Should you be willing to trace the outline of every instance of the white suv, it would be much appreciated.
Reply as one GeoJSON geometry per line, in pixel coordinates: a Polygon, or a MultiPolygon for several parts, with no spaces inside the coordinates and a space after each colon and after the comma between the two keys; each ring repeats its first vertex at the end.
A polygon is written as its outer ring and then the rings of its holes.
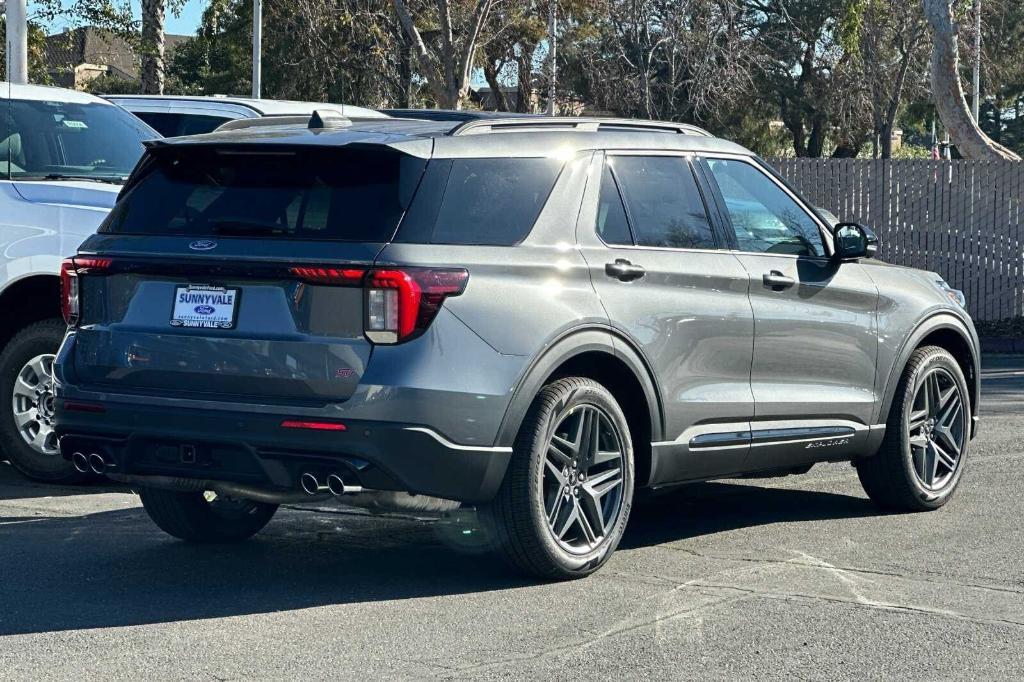
{"type": "Polygon", "coordinates": [[[97,97],[69,90],[0,83],[0,312],[0,459],[6,458],[25,475],[41,480],[68,481],[80,475],[60,456],[52,427],[53,405],[51,373],[54,355],[66,330],[60,308],[60,260],[75,253],[81,241],[94,232],[114,204],[121,186],[143,152],[142,142],[160,135],[126,111],[97,97]]]}

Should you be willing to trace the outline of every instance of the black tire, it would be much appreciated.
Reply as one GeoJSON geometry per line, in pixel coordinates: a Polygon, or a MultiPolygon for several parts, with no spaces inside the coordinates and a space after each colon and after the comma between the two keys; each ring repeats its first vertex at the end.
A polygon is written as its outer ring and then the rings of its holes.
{"type": "Polygon", "coordinates": [[[199,543],[232,543],[247,539],[262,530],[276,513],[277,505],[248,501],[228,499],[214,499],[211,503],[203,492],[183,492],[151,488],[142,488],[138,491],[145,510],[157,526],[170,535],[188,542],[199,543]]]}
{"type": "Polygon", "coordinates": [[[40,355],[56,354],[65,334],[66,326],[61,319],[47,319],[30,325],[22,329],[9,341],[0,354],[0,445],[3,454],[18,471],[30,478],[41,481],[55,483],[72,483],[84,481],[90,477],[76,471],[71,463],[63,459],[58,452],[44,454],[30,446],[23,437],[15,421],[13,392],[19,375],[30,361],[40,355]]]}
{"type": "Polygon", "coordinates": [[[947,350],[934,346],[927,346],[915,350],[905,367],[893,399],[886,425],[885,437],[877,453],[856,462],[857,472],[864,489],[870,499],[883,509],[903,511],[925,511],[937,509],[947,503],[960,483],[967,457],[971,424],[971,408],[967,384],[960,366],[947,350]],[[919,475],[910,443],[910,418],[924,381],[931,375],[940,373],[951,389],[956,388],[962,411],[962,447],[955,466],[941,485],[930,487],[924,483],[919,475]]]}
{"type": "MultiPolygon", "coordinates": [[[[628,521],[632,503],[634,482],[633,450],[627,421],[615,398],[599,383],[588,378],[573,377],[556,380],[541,390],[529,409],[517,436],[510,465],[496,499],[482,510],[482,517],[500,552],[518,569],[534,577],[555,580],[575,579],[588,575],[602,566],[618,546],[628,521]],[[557,505],[562,482],[570,482],[570,478],[545,479],[553,474],[547,463],[549,448],[556,429],[578,414],[581,433],[585,413],[600,414],[598,428],[606,428],[605,438],[617,438],[619,457],[587,468],[584,461],[577,467],[583,478],[573,472],[571,479],[577,489],[584,486],[580,495],[566,494],[560,504],[569,504],[568,512],[580,512],[590,501],[600,507],[606,498],[587,496],[586,473],[602,471],[591,476],[591,485],[613,467],[622,473],[609,479],[609,486],[621,478],[621,488],[610,493],[616,495],[614,512],[604,511],[600,517],[606,525],[599,540],[596,533],[586,536],[580,521],[576,521],[582,537],[594,537],[593,543],[581,539],[582,548],[569,551],[549,524],[547,505],[557,505]],[[550,496],[553,481],[555,494],[550,496]]],[[[566,471],[576,472],[577,466],[575,461],[571,465],[566,471]]],[[[592,530],[598,525],[588,521],[588,527],[592,530]]],[[[557,520],[559,507],[552,507],[557,520]]]]}

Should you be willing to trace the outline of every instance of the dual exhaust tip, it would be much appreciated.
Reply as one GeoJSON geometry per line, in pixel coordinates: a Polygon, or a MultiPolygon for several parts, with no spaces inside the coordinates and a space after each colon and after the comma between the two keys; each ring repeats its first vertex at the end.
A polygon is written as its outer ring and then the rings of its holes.
{"type": "Polygon", "coordinates": [[[72,463],[77,472],[84,474],[91,473],[99,475],[105,475],[108,468],[112,468],[115,465],[107,462],[104,456],[98,453],[85,454],[81,452],[73,452],[71,459],[72,463]]]}
{"type": "Polygon", "coordinates": [[[327,476],[322,483],[315,474],[307,472],[302,474],[300,481],[301,486],[306,493],[310,495],[317,495],[328,492],[333,495],[338,496],[349,494],[358,493],[362,491],[362,486],[347,485],[339,474],[333,473],[327,476]]]}

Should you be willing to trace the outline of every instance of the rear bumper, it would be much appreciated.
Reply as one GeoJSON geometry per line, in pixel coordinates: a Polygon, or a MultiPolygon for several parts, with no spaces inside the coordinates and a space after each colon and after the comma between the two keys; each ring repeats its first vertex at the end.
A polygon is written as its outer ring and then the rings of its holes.
{"type": "Polygon", "coordinates": [[[485,503],[494,497],[501,483],[511,455],[511,448],[458,445],[428,427],[409,424],[344,419],[345,431],[324,431],[284,428],[280,424],[290,416],[162,407],[103,402],[103,413],[64,409],[64,400],[58,400],[56,428],[64,458],[77,451],[100,452],[109,463],[111,473],[126,475],[161,475],[196,479],[219,480],[293,490],[300,489],[299,479],[304,471],[324,476],[338,472],[347,481],[370,489],[397,490],[472,503],[485,503]]]}

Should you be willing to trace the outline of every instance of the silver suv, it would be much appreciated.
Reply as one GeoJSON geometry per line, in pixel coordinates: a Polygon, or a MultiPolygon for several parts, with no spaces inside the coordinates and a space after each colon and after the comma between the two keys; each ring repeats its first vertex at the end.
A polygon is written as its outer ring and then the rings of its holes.
{"type": "Polygon", "coordinates": [[[134,485],[157,526],[190,541],[234,541],[258,532],[282,503],[334,495],[361,505],[445,512],[461,504],[477,506],[499,550],[528,573],[548,578],[582,577],[601,566],[620,542],[635,494],[697,480],[806,472],[815,462],[852,460],[871,499],[886,507],[925,511],[945,504],[962,474],[978,406],[978,341],[961,296],[937,275],[873,261],[877,241],[866,227],[847,223],[832,227],[750,151],[682,124],[592,119],[487,119],[464,122],[392,120],[368,123],[315,114],[308,126],[263,127],[152,142],[108,219],[64,267],[68,332],[56,364],[60,450],[76,465],[134,485]]]}

